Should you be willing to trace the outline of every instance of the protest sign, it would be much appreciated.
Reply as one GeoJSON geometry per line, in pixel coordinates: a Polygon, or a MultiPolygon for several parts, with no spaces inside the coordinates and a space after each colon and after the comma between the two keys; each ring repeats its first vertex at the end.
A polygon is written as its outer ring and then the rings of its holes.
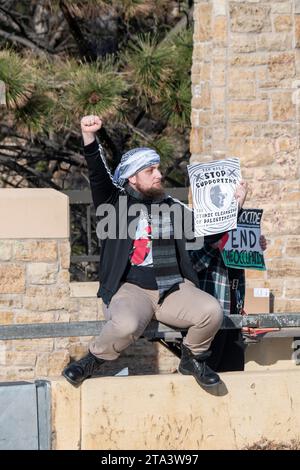
{"type": "Polygon", "coordinates": [[[195,236],[209,235],[224,232],[236,228],[237,224],[237,218],[238,204],[234,195],[237,186],[241,179],[240,165],[238,158],[228,158],[230,159],[216,161],[208,163],[200,163],[188,165],[188,170],[191,186],[193,200],[195,227],[195,236]]]}
{"type": "Polygon", "coordinates": [[[257,209],[243,209],[239,215],[237,229],[230,231],[227,235],[227,241],[221,249],[222,256],[224,263],[227,267],[242,269],[266,270],[263,252],[260,246],[259,240],[261,233],[260,226],[263,210],[257,209]]]}

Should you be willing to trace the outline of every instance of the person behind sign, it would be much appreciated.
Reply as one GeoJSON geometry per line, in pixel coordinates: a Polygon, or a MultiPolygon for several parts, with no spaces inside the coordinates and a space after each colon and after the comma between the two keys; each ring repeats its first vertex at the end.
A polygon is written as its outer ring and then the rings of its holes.
{"type": "MultiPolygon", "coordinates": [[[[245,286],[245,271],[242,269],[230,268],[225,266],[219,247],[222,243],[222,239],[216,243],[208,243],[206,240],[203,247],[199,250],[190,251],[191,260],[198,275],[200,289],[215,297],[220,302],[224,315],[236,314],[240,314],[244,313],[245,286]]],[[[236,371],[240,371],[244,370],[245,360],[245,346],[241,328],[229,330],[222,329],[217,332],[211,345],[211,355],[207,362],[215,371],[219,372],[236,371]]],[[[267,248],[267,242],[265,236],[261,234],[260,241],[260,245],[263,251],[267,248]]]]}
{"type": "MultiPolygon", "coordinates": [[[[176,226],[171,217],[164,220],[160,214],[156,217],[152,217],[152,207],[161,209],[162,205],[184,212],[188,210],[181,203],[166,195],[162,186],[162,176],[159,169],[160,157],[153,149],[147,148],[132,149],[123,155],[113,177],[108,170],[102,147],[96,142],[95,133],[102,127],[102,120],[97,116],[84,116],[80,122],[84,144],[84,153],[87,164],[93,200],[96,210],[109,203],[116,213],[116,222],[123,221],[118,227],[120,234],[124,224],[127,229],[125,239],[120,235],[106,238],[102,243],[99,275],[101,283],[97,296],[102,298],[104,304],[103,309],[106,323],[99,336],[91,341],[88,354],[81,359],[70,364],[63,371],[64,376],[72,385],[78,385],[99,371],[105,361],[111,361],[119,357],[120,353],[141,336],[154,314],[159,321],[174,327],[187,328],[187,334],[183,341],[179,371],[184,374],[193,375],[200,386],[213,387],[220,383],[220,378],[207,364],[210,345],[222,322],[223,314],[220,304],[214,297],[199,289],[197,275],[193,269],[186,247],[187,243],[184,234],[178,238],[173,235],[176,226]],[[132,205],[144,205],[138,217],[130,215],[132,205]],[[126,208],[121,212],[121,197],[126,200],[126,208]],[[134,221],[135,227],[133,236],[127,232],[134,221]],[[167,238],[163,236],[166,230],[171,235],[167,238]],[[153,232],[158,234],[158,238],[152,237],[153,232]]],[[[238,197],[243,203],[244,194],[242,189],[238,197]]],[[[182,220],[186,218],[183,212],[182,220]]]]}

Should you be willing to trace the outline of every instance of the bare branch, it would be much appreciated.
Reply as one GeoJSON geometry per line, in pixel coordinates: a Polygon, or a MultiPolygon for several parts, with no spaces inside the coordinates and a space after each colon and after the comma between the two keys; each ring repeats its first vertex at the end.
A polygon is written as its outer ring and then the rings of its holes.
{"type": "Polygon", "coordinates": [[[1,20],[6,23],[6,22],[9,23],[10,27],[12,27],[16,32],[20,33],[24,33],[24,31],[23,27],[10,13],[0,6],[0,20],[1,20]]]}
{"type": "Polygon", "coordinates": [[[65,21],[66,20],[62,19],[59,25],[56,29],[55,33],[51,39],[50,38],[49,44],[50,48],[54,48],[57,43],[61,38],[63,33],[65,30],[65,21]]]}
{"type": "Polygon", "coordinates": [[[139,129],[135,127],[130,123],[126,123],[125,125],[136,134],[143,138],[146,141],[150,143],[154,142],[153,141],[153,139],[147,134],[139,129]]]}
{"type": "Polygon", "coordinates": [[[17,35],[17,34],[7,32],[2,29],[0,29],[0,36],[1,36],[13,43],[18,43],[30,48],[30,49],[34,51],[39,55],[43,57],[45,57],[46,54],[50,52],[45,49],[42,49],[31,41],[31,40],[25,38],[17,35]]]}
{"type": "Polygon", "coordinates": [[[191,23],[193,16],[193,12],[194,8],[192,7],[187,11],[189,12],[184,12],[184,15],[174,27],[166,34],[164,38],[160,43],[160,45],[163,45],[173,37],[175,36],[182,30],[189,27],[190,22],[191,23]]]}
{"type": "Polygon", "coordinates": [[[45,183],[49,187],[54,188],[52,189],[60,190],[61,188],[50,180],[35,170],[31,168],[26,167],[17,163],[13,158],[7,158],[6,154],[4,156],[0,154],[0,164],[7,168],[16,172],[17,174],[25,176],[27,180],[33,179],[37,182],[36,187],[45,187],[45,183]]]}

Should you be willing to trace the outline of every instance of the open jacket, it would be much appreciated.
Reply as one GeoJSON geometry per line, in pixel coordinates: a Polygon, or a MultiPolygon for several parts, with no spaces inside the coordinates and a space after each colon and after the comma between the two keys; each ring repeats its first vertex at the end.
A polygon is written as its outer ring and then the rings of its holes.
{"type": "MultiPolygon", "coordinates": [[[[116,215],[116,234],[123,230],[119,225],[119,215],[124,215],[124,198],[126,198],[127,206],[127,212],[125,219],[125,226],[137,220],[137,215],[131,216],[127,213],[133,203],[134,205],[138,202],[122,188],[113,183],[111,174],[107,167],[101,146],[95,141],[84,147],[84,153],[88,168],[89,174],[89,178],[93,201],[96,210],[102,204],[110,204],[114,206],[116,215]],[[122,214],[118,213],[122,210],[122,214]]],[[[99,271],[99,278],[100,284],[97,296],[102,298],[105,304],[109,305],[110,301],[121,285],[121,281],[129,261],[129,256],[133,243],[133,239],[128,235],[124,238],[118,237],[104,239],[101,243],[101,249],[99,271]]],[[[178,264],[182,277],[188,279],[199,287],[198,277],[193,267],[186,245],[190,240],[185,239],[184,232],[182,238],[178,239],[175,238],[175,242],[178,264]]],[[[165,202],[171,207],[176,204],[182,212],[182,222],[185,215],[192,221],[191,213],[189,209],[184,205],[170,197],[168,197],[165,202]],[[189,214],[183,214],[187,210],[189,214]]],[[[192,223],[191,224],[191,235],[192,233],[192,223]]],[[[221,234],[216,237],[220,238],[221,234]]],[[[124,216],[122,220],[124,223],[124,216]]]]}

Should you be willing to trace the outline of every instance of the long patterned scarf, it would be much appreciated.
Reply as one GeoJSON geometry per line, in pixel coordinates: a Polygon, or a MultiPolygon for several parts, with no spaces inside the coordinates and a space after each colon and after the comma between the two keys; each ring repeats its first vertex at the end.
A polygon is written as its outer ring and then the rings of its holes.
{"type": "Polygon", "coordinates": [[[140,193],[134,190],[131,186],[127,185],[125,189],[129,195],[145,205],[147,209],[151,221],[152,243],[153,267],[159,292],[159,303],[161,303],[167,294],[171,291],[178,289],[179,284],[183,282],[177,259],[173,224],[170,215],[169,197],[165,197],[159,200],[150,201],[140,193]]]}

